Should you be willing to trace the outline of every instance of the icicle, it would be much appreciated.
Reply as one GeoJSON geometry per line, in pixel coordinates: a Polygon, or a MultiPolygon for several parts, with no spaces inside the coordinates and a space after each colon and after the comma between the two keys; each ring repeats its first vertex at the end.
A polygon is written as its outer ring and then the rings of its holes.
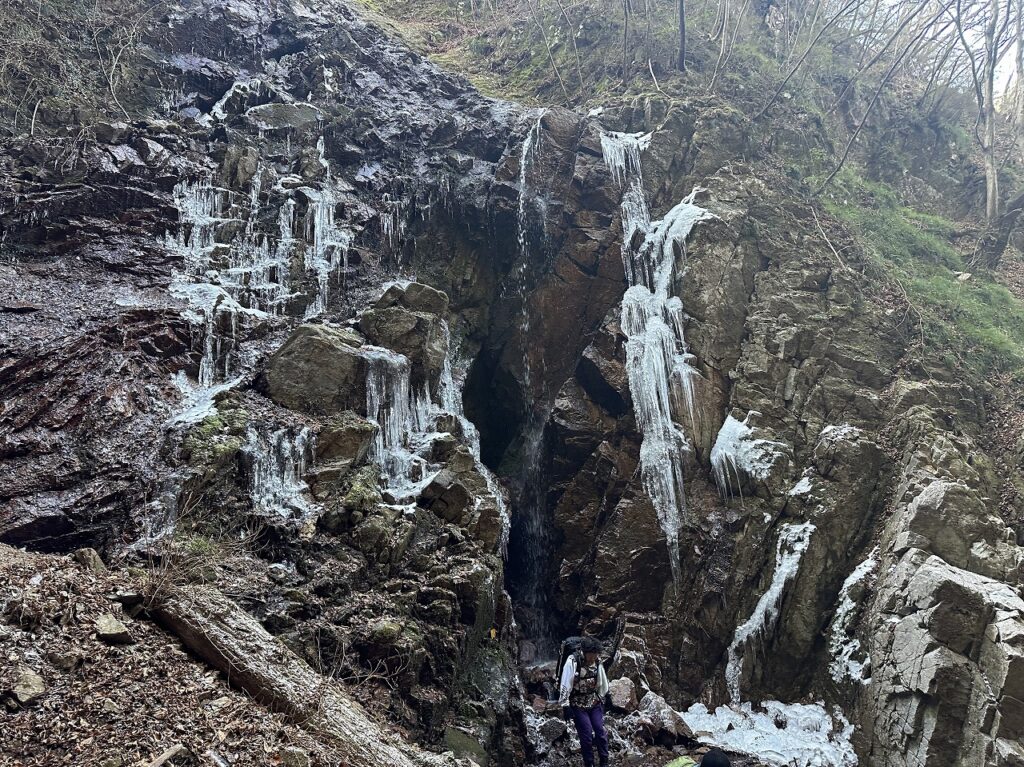
{"type": "Polygon", "coordinates": [[[751,415],[758,411],[750,411],[741,423],[730,415],[726,419],[717,436],[710,458],[716,483],[723,497],[730,497],[741,492],[741,471],[757,479],[765,479],[769,474],[778,449],[785,447],[782,443],[764,439],[751,439],[753,432],[748,423],[751,415]]]}
{"type": "Polygon", "coordinates": [[[642,184],[641,152],[650,144],[651,134],[604,133],[601,138],[604,161],[616,182],[624,188],[621,202],[623,238],[622,256],[629,287],[622,300],[621,325],[626,336],[627,373],[637,421],[643,436],[641,451],[641,477],[666,537],[674,584],[680,581],[680,559],[678,537],[686,511],[683,459],[689,447],[685,436],[675,423],[674,412],[684,411],[694,419],[694,379],[699,375],[685,344],[683,306],[679,298],[669,294],[678,255],[685,253],[685,242],[695,224],[714,216],[693,202],[698,189],[670,210],[660,221],[651,222],[642,184]],[[644,237],[637,249],[632,244],[638,232],[644,237]]]}
{"type": "Polygon", "coordinates": [[[195,181],[180,181],[173,190],[174,203],[179,215],[179,225],[175,235],[166,235],[165,242],[166,249],[181,254],[186,270],[191,273],[200,273],[208,267],[210,255],[215,245],[214,238],[218,224],[228,220],[224,218],[225,196],[223,190],[214,187],[208,178],[195,181]]]}
{"type": "Polygon", "coordinates": [[[329,278],[331,273],[341,270],[343,261],[347,267],[347,254],[353,237],[348,230],[338,228],[335,219],[338,201],[329,163],[326,157],[324,140],[322,136],[317,143],[319,161],[325,172],[325,178],[322,190],[303,189],[310,202],[310,209],[307,215],[306,230],[307,243],[311,241],[312,249],[307,245],[305,253],[305,269],[315,274],[318,288],[316,298],[306,310],[305,319],[311,319],[326,310],[329,294],[329,278]]]}
{"type": "Polygon", "coordinates": [[[601,143],[604,162],[611,172],[615,180],[620,186],[624,186],[631,177],[641,177],[641,152],[647,149],[651,141],[652,133],[632,133],[607,132],[602,134],[601,143]]]}
{"type": "Polygon", "coordinates": [[[410,379],[411,364],[405,356],[384,348],[367,345],[360,348],[360,354],[368,360],[367,385],[367,416],[379,427],[370,451],[370,458],[381,467],[386,487],[398,498],[414,498],[430,478],[427,461],[415,452],[419,437],[425,434],[430,420],[431,404],[427,390],[413,395],[410,379]]]}
{"type": "Polygon", "coordinates": [[[772,631],[778,618],[783,591],[787,583],[796,576],[802,556],[808,548],[811,536],[816,528],[811,522],[805,522],[800,524],[786,524],[781,527],[776,547],[775,568],[770,585],[760,598],[749,618],[737,628],[728,651],[728,660],[726,670],[726,680],[731,702],[737,705],[740,701],[740,681],[744,655],[749,641],[772,631]]]}
{"type": "Polygon", "coordinates": [[[312,509],[307,499],[308,487],[303,479],[309,459],[313,451],[313,439],[311,431],[304,426],[295,433],[285,427],[268,432],[250,426],[247,433],[246,451],[252,456],[252,467],[250,487],[254,510],[260,513],[278,515],[287,518],[305,518],[312,509]]]}

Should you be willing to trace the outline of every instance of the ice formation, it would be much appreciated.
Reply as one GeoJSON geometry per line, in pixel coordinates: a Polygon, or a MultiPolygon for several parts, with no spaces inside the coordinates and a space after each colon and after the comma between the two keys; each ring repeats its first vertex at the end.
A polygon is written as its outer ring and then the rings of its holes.
{"type": "Polygon", "coordinates": [[[856,606],[851,594],[854,588],[868,577],[876,568],[878,564],[876,547],[851,573],[845,580],[840,590],[839,601],[832,624],[829,636],[829,648],[831,659],[829,670],[834,681],[841,682],[851,680],[865,684],[870,680],[864,677],[865,662],[854,658],[861,652],[861,642],[851,632],[856,606]]]}
{"type": "Polygon", "coordinates": [[[660,220],[651,222],[642,184],[641,152],[649,145],[651,134],[606,133],[602,135],[603,158],[610,172],[623,189],[621,204],[623,237],[622,256],[629,286],[622,300],[621,326],[626,336],[627,371],[637,422],[643,436],[641,448],[641,477],[666,537],[674,583],[679,584],[680,561],[678,537],[686,510],[682,456],[690,449],[685,436],[677,424],[674,415],[685,411],[693,418],[693,384],[697,374],[685,342],[683,305],[678,297],[671,295],[671,284],[678,256],[685,253],[685,242],[695,224],[714,216],[693,202],[697,190],[674,207],[660,220]],[[639,247],[632,247],[638,233],[644,235],[639,247]]]}
{"type": "Polygon", "coordinates": [[[248,427],[245,451],[251,458],[250,489],[254,510],[259,513],[278,516],[288,519],[304,519],[312,509],[308,497],[308,487],[303,478],[314,447],[313,435],[307,427],[302,427],[295,431],[287,427],[275,427],[271,430],[262,425],[248,427]]]}
{"type": "Polygon", "coordinates": [[[748,424],[750,416],[757,411],[751,411],[742,422],[729,415],[720,429],[711,453],[711,463],[716,483],[723,496],[730,497],[741,492],[741,471],[748,475],[757,479],[764,479],[768,477],[780,449],[785,447],[782,443],[764,439],[752,439],[753,430],[748,424]]]}
{"type": "Polygon", "coordinates": [[[745,652],[751,639],[763,636],[773,630],[778,619],[781,601],[786,584],[797,574],[802,557],[808,547],[815,526],[810,521],[797,524],[785,524],[780,529],[776,549],[774,573],[768,589],[762,594],[749,618],[737,627],[731,644],[728,650],[728,659],[726,671],[726,682],[732,704],[740,704],[740,683],[745,652]]]}
{"type": "Polygon", "coordinates": [[[780,767],[855,767],[858,761],[851,742],[854,728],[837,707],[831,716],[822,704],[786,704],[775,701],[764,701],[756,712],[748,702],[736,707],[721,706],[711,713],[704,704],[697,703],[681,714],[699,741],[754,756],[759,762],[780,767]]]}
{"type": "Polygon", "coordinates": [[[368,362],[366,394],[368,418],[379,426],[370,450],[370,458],[381,467],[386,486],[396,498],[404,499],[413,498],[429,478],[427,461],[416,452],[418,438],[428,432],[431,406],[427,391],[414,395],[410,380],[411,367],[409,359],[403,355],[385,348],[367,345],[360,348],[360,353],[368,362]]]}

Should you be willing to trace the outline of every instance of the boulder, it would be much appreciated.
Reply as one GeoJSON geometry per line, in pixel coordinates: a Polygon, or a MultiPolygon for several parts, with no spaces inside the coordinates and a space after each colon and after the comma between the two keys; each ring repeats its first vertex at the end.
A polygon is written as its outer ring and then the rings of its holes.
{"type": "Polygon", "coordinates": [[[84,548],[74,551],[73,558],[87,570],[98,573],[106,570],[104,563],[95,549],[89,548],[84,548]]]}
{"type": "Polygon", "coordinates": [[[627,677],[623,677],[618,679],[612,680],[609,684],[609,693],[611,704],[613,708],[628,712],[636,711],[638,705],[636,689],[635,685],[631,679],[627,677]]]}
{"type": "Polygon", "coordinates": [[[95,620],[95,629],[97,637],[101,640],[109,644],[131,644],[135,642],[128,628],[119,620],[111,614],[107,613],[100,616],[95,620]]]}
{"type": "Polygon", "coordinates": [[[447,352],[445,334],[440,320],[436,315],[422,312],[414,312],[401,306],[393,306],[383,309],[370,309],[360,316],[359,329],[371,343],[394,351],[407,357],[411,363],[413,380],[421,382],[425,380],[436,381],[441,372],[447,352]]]}
{"type": "Polygon", "coordinates": [[[485,767],[488,763],[488,753],[474,735],[455,727],[449,727],[445,729],[444,740],[445,749],[452,751],[457,758],[468,758],[481,767],[485,767]]]}
{"type": "Polygon", "coordinates": [[[17,670],[14,682],[11,689],[11,694],[14,700],[21,706],[30,705],[44,694],[46,690],[44,681],[41,676],[27,666],[20,666],[17,670]]]}
{"type": "Polygon", "coordinates": [[[567,723],[561,719],[548,717],[540,726],[539,731],[542,738],[549,744],[555,742],[566,734],[567,730],[567,723]]]}
{"type": "Polygon", "coordinates": [[[694,735],[679,713],[668,704],[663,697],[653,692],[648,692],[640,702],[638,710],[641,724],[645,734],[650,741],[669,745],[681,740],[694,740],[694,735]]]}
{"type": "Polygon", "coordinates": [[[472,508],[474,500],[474,496],[454,473],[447,469],[442,469],[424,489],[417,500],[418,505],[431,511],[438,516],[449,522],[457,524],[461,523],[472,508]]]}
{"type": "Polygon", "coordinates": [[[346,411],[336,416],[330,417],[322,426],[317,436],[316,451],[317,462],[342,462],[350,466],[364,462],[377,430],[376,425],[352,411],[346,411]]]}
{"type": "Polygon", "coordinates": [[[364,340],[351,330],[323,325],[306,324],[297,328],[277,352],[270,358],[264,378],[264,387],[267,394],[277,404],[314,415],[328,416],[351,410],[363,416],[366,412],[366,387],[367,359],[358,351],[364,340]]]}
{"type": "Polygon", "coordinates": [[[395,306],[401,306],[415,312],[421,312],[443,316],[448,311],[449,299],[446,293],[421,283],[413,282],[406,284],[396,283],[391,285],[375,304],[375,308],[383,309],[395,306]]]}

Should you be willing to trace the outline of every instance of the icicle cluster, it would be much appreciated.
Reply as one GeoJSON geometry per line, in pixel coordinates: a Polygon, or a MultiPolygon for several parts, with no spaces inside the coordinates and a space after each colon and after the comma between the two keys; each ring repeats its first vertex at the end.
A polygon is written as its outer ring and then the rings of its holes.
{"type": "Polygon", "coordinates": [[[757,411],[750,411],[742,422],[729,415],[720,430],[710,456],[714,478],[721,494],[726,498],[741,493],[741,471],[750,476],[759,479],[765,479],[769,474],[778,450],[785,446],[781,443],[764,439],[752,439],[753,430],[748,424],[750,416],[757,411]]]}
{"type": "Polygon", "coordinates": [[[347,269],[352,234],[334,220],[339,201],[336,187],[321,137],[317,145],[325,179],[319,188],[301,187],[309,202],[302,239],[296,238],[296,202],[291,193],[279,186],[274,190],[288,194],[276,212],[277,233],[260,232],[259,225],[265,197],[263,187],[264,167],[257,167],[247,198],[233,199],[230,191],[214,186],[210,178],[182,181],[175,186],[173,197],[180,222],[175,232],[164,237],[165,249],[180,256],[183,268],[174,274],[170,292],[188,303],[185,315],[201,335],[199,345],[202,351],[197,387],[191,384],[179,385],[185,395],[184,410],[171,421],[192,420],[194,415],[204,411],[211,391],[238,374],[237,333],[241,316],[264,317],[281,315],[293,298],[291,264],[297,248],[303,248],[305,270],[316,277],[317,292],[306,312],[307,319],[322,313],[328,304],[330,275],[347,269]]]}
{"type": "Polygon", "coordinates": [[[370,458],[382,468],[386,487],[398,498],[413,498],[429,479],[427,461],[415,452],[418,440],[428,429],[431,408],[429,396],[425,390],[419,396],[413,396],[410,378],[411,364],[406,356],[387,349],[367,345],[360,348],[360,354],[368,361],[367,384],[367,417],[379,427],[370,451],[370,458]]]}
{"type": "Polygon", "coordinates": [[[771,583],[766,591],[762,594],[749,618],[737,628],[729,648],[726,672],[726,680],[731,702],[737,705],[740,701],[740,680],[745,652],[752,639],[760,637],[773,630],[778,619],[780,606],[785,586],[797,574],[802,557],[809,545],[812,533],[817,529],[811,522],[797,524],[786,524],[781,527],[776,547],[775,567],[771,583]]]}
{"type": "Polygon", "coordinates": [[[603,158],[613,176],[624,187],[621,204],[623,237],[622,257],[629,286],[623,298],[621,324],[627,339],[627,373],[637,421],[643,436],[641,451],[641,474],[646,492],[651,498],[667,540],[674,583],[680,582],[680,561],[678,537],[685,514],[683,457],[689,446],[673,415],[686,411],[692,419],[694,408],[694,378],[698,375],[686,346],[682,302],[670,292],[677,258],[685,252],[685,242],[695,223],[714,217],[693,202],[696,190],[658,221],[651,222],[643,191],[640,154],[650,142],[650,134],[605,133],[602,137],[603,158]],[[638,247],[632,247],[639,233],[644,238],[638,247]]]}
{"type": "Polygon", "coordinates": [[[304,519],[311,510],[307,486],[303,478],[309,460],[313,452],[313,438],[309,429],[304,427],[295,432],[285,426],[271,431],[253,426],[248,429],[246,449],[252,461],[250,484],[250,492],[254,509],[258,513],[277,515],[289,519],[304,519]]]}
{"type": "Polygon", "coordinates": [[[309,208],[306,224],[306,240],[313,245],[305,249],[305,269],[316,275],[318,289],[316,297],[306,310],[305,319],[313,318],[325,311],[329,295],[329,279],[332,274],[348,268],[348,252],[353,237],[348,230],[339,228],[336,223],[337,195],[329,163],[326,157],[324,139],[320,137],[317,147],[320,164],[324,168],[325,178],[322,189],[316,190],[304,186],[303,191],[309,200],[309,208]]]}

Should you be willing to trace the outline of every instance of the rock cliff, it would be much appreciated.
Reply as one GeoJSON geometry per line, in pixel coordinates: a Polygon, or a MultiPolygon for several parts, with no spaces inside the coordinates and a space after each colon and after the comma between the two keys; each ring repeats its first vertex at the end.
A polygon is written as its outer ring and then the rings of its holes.
{"type": "MultiPolygon", "coordinates": [[[[369,712],[425,746],[496,765],[567,758],[564,728],[529,704],[543,691],[553,639],[582,629],[607,638],[624,626],[615,697],[623,743],[692,747],[698,739],[750,752],[738,732],[811,738],[799,764],[1024,765],[1024,617],[1019,530],[1020,441],[1011,392],[949,373],[908,353],[916,339],[905,292],[875,272],[851,235],[780,172],[772,130],[711,99],[674,102],[655,95],[590,116],[490,99],[413,52],[344,1],[194,0],[165,6],[143,22],[123,114],[69,130],[64,113],[42,114],[38,129],[5,138],[0,156],[0,323],[6,343],[0,363],[0,542],[45,553],[95,547],[110,564],[145,567],[152,610],[204,656],[182,594],[214,615],[223,591],[262,626],[237,618],[247,636],[275,635],[285,647],[273,662],[306,679],[307,665],[358,699],[369,712]]],[[[310,702],[277,690],[266,701],[311,727],[310,702]]],[[[265,669],[254,669],[251,693],[273,689],[265,669]]]]}

